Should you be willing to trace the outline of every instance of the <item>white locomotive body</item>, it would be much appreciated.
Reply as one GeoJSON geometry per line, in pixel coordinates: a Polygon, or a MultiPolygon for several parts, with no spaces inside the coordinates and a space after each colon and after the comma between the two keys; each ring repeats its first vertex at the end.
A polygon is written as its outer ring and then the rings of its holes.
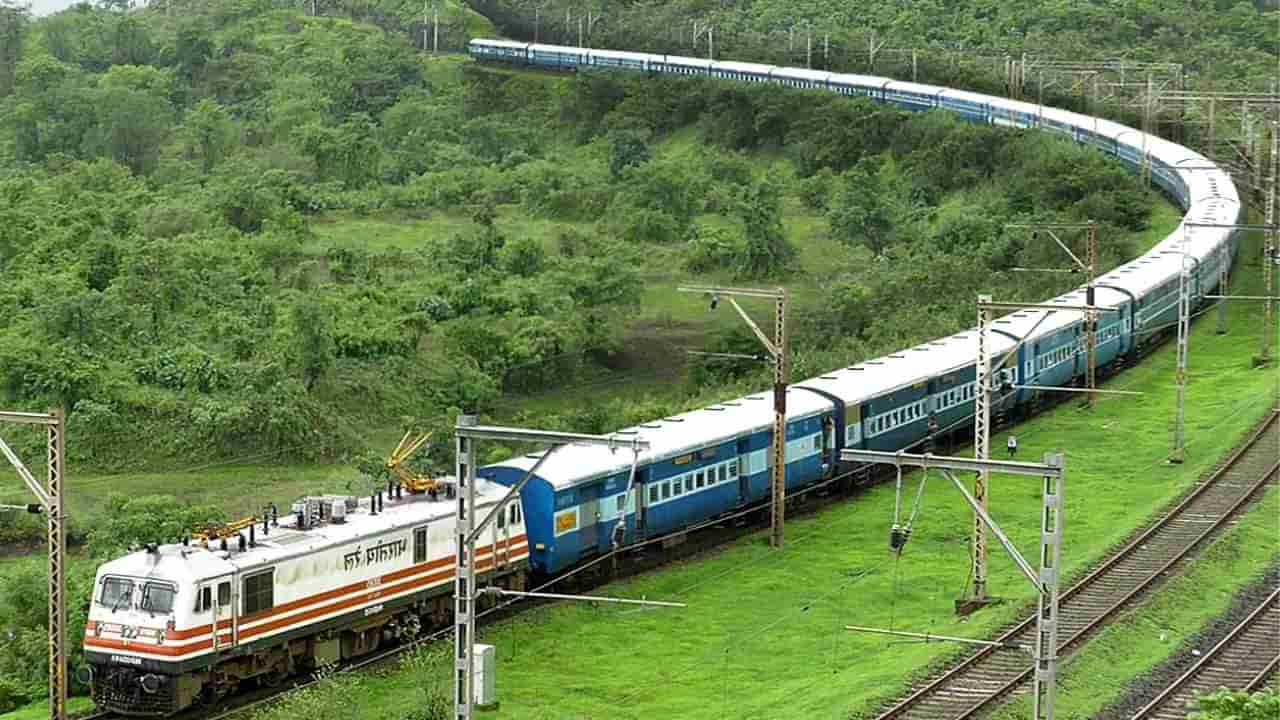
{"type": "MultiPolygon", "coordinates": [[[[196,543],[150,546],[99,567],[84,639],[84,657],[92,673],[93,696],[99,708],[129,715],[169,715],[198,702],[232,693],[244,680],[270,684],[296,672],[364,655],[391,641],[410,638],[450,617],[455,563],[455,501],[423,495],[407,495],[400,499],[374,499],[331,496],[305,499],[277,521],[260,519],[225,538],[196,543]]],[[[476,566],[490,582],[510,588],[523,588],[529,556],[521,506],[513,501],[486,530],[477,547],[476,566]]],[[[477,485],[479,508],[493,507],[506,490],[482,480],[477,485]]]]}

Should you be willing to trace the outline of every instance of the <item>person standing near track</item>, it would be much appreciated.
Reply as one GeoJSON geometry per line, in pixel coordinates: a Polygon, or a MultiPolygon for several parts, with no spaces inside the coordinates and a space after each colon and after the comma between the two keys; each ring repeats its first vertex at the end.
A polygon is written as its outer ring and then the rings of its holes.
{"type": "Polygon", "coordinates": [[[1017,447],[1017,441],[1015,436],[1011,434],[1008,436],[1007,445],[1008,454],[1011,459],[1016,455],[1017,447]]]}

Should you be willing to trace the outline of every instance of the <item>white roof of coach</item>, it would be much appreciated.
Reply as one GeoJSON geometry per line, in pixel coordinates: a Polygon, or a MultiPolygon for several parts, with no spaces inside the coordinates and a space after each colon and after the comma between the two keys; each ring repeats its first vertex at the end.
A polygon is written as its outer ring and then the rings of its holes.
{"type": "Polygon", "coordinates": [[[985,105],[992,104],[999,99],[992,96],[961,90],[951,89],[944,89],[941,94],[944,97],[985,105]]]}
{"type": "MultiPolygon", "coordinates": [[[[616,451],[602,446],[571,445],[560,448],[539,468],[538,474],[559,491],[600,478],[630,471],[634,455],[625,443],[633,437],[650,442],[650,449],[639,454],[640,465],[666,460],[705,447],[768,428],[774,419],[772,391],[714,405],[617,431],[619,442],[616,451]]],[[[791,420],[812,416],[830,407],[830,402],[814,394],[793,387],[787,390],[787,418],[791,420]]],[[[527,470],[532,467],[542,451],[510,459],[493,465],[527,470]]]]}
{"type": "Polygon", "coordinates": [[[571,54],[586,55],[587,49],[568,46],[553,45],[545,44],[529,44],[528,47],[531,51],[548,53],[571,54]]]}
{"type": "Polygon", "coordinates": [[[741,73],[750,73],[760,75],[768,76],[770,72],[776,69],[775,66],[763,64],[731,61],[714,61],[711,69],[716,70],[741,73]]]}
{"type": "Polygon", "coordinates": [[[850,74],[832,73],[829,80],[833,84],[844,85],[866,89],[881,89],[889,80],[885,77],[869,76],[857,74],[850,74]]]}
{"type": "Polygon", "coordinates": [[[664,64],[686,67],[695,68],[704,70],[709,69],[712,64],[710,60],[673,55],[660,56],[664,64]]]}
{"type": "Polygon", "coordinates": [[[935,97],[942,92],[948,90],[948,88],[905,81],[892,80],[884,85],[886,91],[895,91],[935,97]]]}
{"type": "Polygon", "coordinates": [[[515,49],[523,49],[527,48],[529,44],[520,42],[505,40],[491,40],[473,39],[469,44],[476,45],[482,45],[500,47],[515,49]]]}
{"type": "Polygon", "coordinates": [[[826,71],[814,70],[805,68],[775,67],[773,71],[773,77],[798,80],[809,82],[825,83],[831,78],[835,76],[831,73],[826,71]]]}
{"type": "Polygon", "coordinates": [[[608,50],[603,50],[591,49],[589,52],[591,57],[599,57],[616,59],[620,60],[651,61],[661,60],[660,56],[643,53],[608,50]]]}

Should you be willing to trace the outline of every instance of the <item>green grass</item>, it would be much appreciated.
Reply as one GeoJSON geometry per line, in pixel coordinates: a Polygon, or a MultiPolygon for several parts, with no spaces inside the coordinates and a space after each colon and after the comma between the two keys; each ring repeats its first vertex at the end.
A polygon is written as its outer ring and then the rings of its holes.
{"type": "MultiPolygon", "coordinates": [[[[39,702],[26,705],[8,713],[0,714],[0,718],[7,720],[46,720],[50,717],[48,700],[44,700],[39,702]]],[[[88,697],[81,696],[68,698],[66,708],[69,715],[76,716],[90,713],[95,708],[92,702],[88,697]]]]}
{"type": "MultiPolygon", "coordinates": [[[[1168,658],[1186,638],[1229,608],[1242,580],[1260,575],[1277,557],[1276,517],[1280,517],[1280,493],[1273,488],[1241,520],[1203,552],[1186,570],[1120,620],[1105,627],[1080,650],[1060,665],[1056,705],[1056,716],[1065,720],[1093,718],[1106,704],[1124,693],[1130,681],[1168,658]]],[[[1027,717],[1030,710],[1029,698],[1021,698],[998,711],[995,720],[1011,720],[1027,717]]]]}
{"type": "MultiPolygon", "coordinates": [[[[497,645],[499,707],[493,718],[841,718],[868,709],[900,691],[907,677],[955,650],[952,646],[891,643],[880,637],[844,632],[844,623],[983,637],[1013,617],[1033,597],[1023,578],[997,548],[992,548],[991,590],[1011,601],[958,622],[951,604],[966,586],[969,515],[954,489],[936,476],[929,482],[914,536],[898,564],[885,548],[894,499],[892,486],[878,486],[854,500],[788,523],[786,551],[772,552],[761,532],[701,560],[679,563],[654,573],[601,588],[601,594],[683,601],[690,606],[682,610],[640,610],[567,604],[543,607],[482,631],[480,641],[497,645]]],[[[1256,307],[1235,311],[1229,335],[1214,336],[1212,316],[1197,322],[1191,341],[1192,372],[1187,405],[1187,463],[1168,466],[1173,348],[1169,345],[1107,386],[1145,392],[1145,396],[1104,399],[1091,414],[1067,403],[1016,428],[1026,458],[1052,451],[1066,452],[1064,568],[1068,574],[1082,569],[1209,470],[1270,407],[1276,388],[1276,372],[1249,368],[1260,335],[1256,307]]],[[[1254,513],[1200,565],[1204,592],[1222,594],[1274,547],[1274,492],[1260,513],[1254,513]],[[1228,556],[1247,546],[1239,561],[1228,556]]],[[[1038,482],[999,477],[989,494],[993,514],[1021,549],[1033,552],[1038,530],[1038,482]]],[[[398,690],[419,680],[394,672],[361,680],[360,717],[401,716],[414,701],[398,690]]],[[[1257,265],[1243,267],[1234,287],[1242,292],[1255,283],[1257,265]]],[[[1177,630],[1199,621],[1185,608],[1167,622],[1177,630]]],[[[447,683],[448,669],[437,663],[435,682],[447,683]]],[[[1081,697],[1099,690],[1082,686],[1081,697]]]]}
{"type": "MultiPolygon", "coordinates": [[[[183,504],[215,504],[233,515],[257,513],[264,503],[273,502],[284,509],[300,495],[347,490],[348,481],[358,481],[354,489],[363,493],[365,486],[353,466],[338,464],[265,464],[229,463],[164,470],[110,474],[84,473],[71,466],[67,475],[66,500],[72,522],[81,526],[92,523],[93,516],[102,511],[106,498],[116,493],[132,496],[159,494],[172,495],[183,504]]],[[[0,483],[0,499],[26,502],[17,477],[5,476],[0,483]]]]}

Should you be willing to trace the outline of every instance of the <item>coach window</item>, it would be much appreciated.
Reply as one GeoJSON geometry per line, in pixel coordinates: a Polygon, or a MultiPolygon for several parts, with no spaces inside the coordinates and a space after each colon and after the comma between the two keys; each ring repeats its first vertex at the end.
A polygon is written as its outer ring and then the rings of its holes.
{"type": "Polygon", "coordinates": [[[273,605],[273,569],[245,578],[243,588],[243,613],[247,615],[271,609],[273,605]]]}
{"type": "Polygon", "coordinates": [[[428,530],[426,527],[414,528],[413,541],[413,550],[414,554],[413,559],[414,564],[424,563],[427,558],[428,530]]]}
{"type": "Polygon", "coordinates": [[[231,583],[228,581],[219,584],[217,593],[218,601],[218,605],[221,607],[225,607],[231,605],[231,583]]]}
{"type": "Polygon", "coordinates": [[[212,606],[212,588],[208,587],[203,587],[197,597],[196,604],[193,612],[200,613],[208,611],[212,606]]]}
{"type": "Polygon", "coordinates": [[[652,485],[649,489],[649,503],[656,503],[659,499],[659,485],[652,485]]]}
{"type": "Polygon", "coordinates": [[[662,488],[662,499],[665,500],[669,498],[671,493],[671,484],[669,481],[663,483],[662,488]]]}
{"type": "Polygon", "coordinates": [[[736,479],[738,475],[739,469],[737,459],[729,462],[729,477],[732,479],[736,479]]]}

